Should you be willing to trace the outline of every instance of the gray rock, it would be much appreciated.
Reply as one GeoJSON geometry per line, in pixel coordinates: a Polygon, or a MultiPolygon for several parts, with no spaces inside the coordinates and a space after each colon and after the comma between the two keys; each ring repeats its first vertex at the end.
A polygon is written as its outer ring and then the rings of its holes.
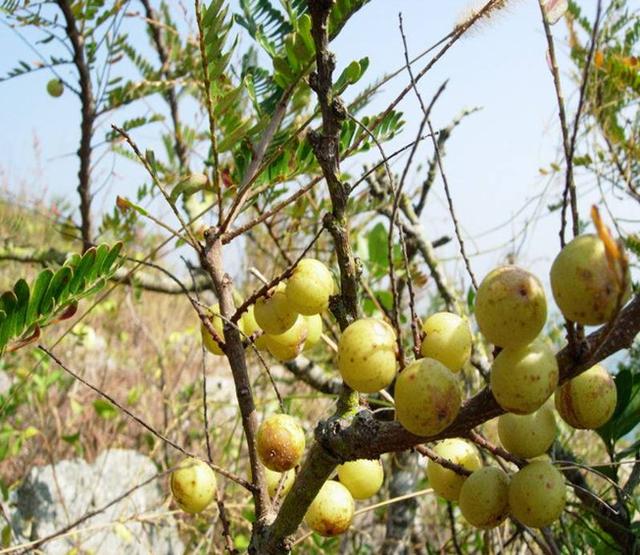
{"type": "MultiPolygon", "coordinates": [[[[132,450],[113,449],[103,452],[91,466],[81,459],[65,460],[56,464],[32,469],[23,483],[11,496],[9,502],[9,517],[15,534],[14,545],[43,538],[58,531],[90,512],[103,507],[128,490],[158,473],[151,459],[132,450]]],[[[178,535],[175,520],[162,507],[164,496],[161,480],[154,480],[98,514],[83,522],[76,529],[79,533],[49,541],[40,548],[45,554],[64,555],[74,548],[96,555],[124,554],[129,555],[176,555],[184,553],[184,547],[178,535]]]]}
{"type": "Polygon", "coordinates": [[[13,383],[13,379],[4,371],[0,370],[0,394],[6,394],[11,387],[13,383]]]}

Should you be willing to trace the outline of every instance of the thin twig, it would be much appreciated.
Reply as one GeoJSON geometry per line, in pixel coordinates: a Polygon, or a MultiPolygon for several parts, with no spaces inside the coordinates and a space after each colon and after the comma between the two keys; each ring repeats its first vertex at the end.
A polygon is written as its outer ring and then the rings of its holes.
{"type": "MultiPolygon", "coordinates": [[[[197,456],[189,452],[179,445],[165,436],[143,420],[137,416],[111,396],[97,387],[87,381],[75,372],[67,367],[61,360],[43,345],[38,345],[38,348],[45,353],[61,368],[77,380],[111,403],[130,418],[143,427],[159,439],[188,457],[198,458],[197,456]]],[[[206,463],[216,472],[237,483],[251,492],[254,489],[248,481],[212,463],[206,463]]]]}
{"type": "Polygon", "coordinates": [[[187,242],[195,249],[197,249],[198,243],[197,239],[194,237],[190,227],[185,221],[166,191],[160,182],[155,170],[145,156],[144,157],[137,145],[126,131],[113,124],[111,124],[112,129],[122,136],[133,150],[136,156],[143,165],[152,180],[154,185],[159,189],[168,204],[185,232],[188,238],[187,242]]]}
{"type": "Polygon", "coordinates": [[[198,42],[200,53],[203,84],[205,100],[205,105],[207,112],[209,127],[209,132],[210,146],[213,159],[213,166],[214,188],[216,193],[216,197],[218,212],[218,223],[221,224],[223,216],[222,195],[222,185],[220,177],[220,173],[217,144],[216,125],[214,110],[212,103],[211,92],[211,84],[209,76],[205,40],[202,18],[200,0],[195,0],[195,12],[198,29],[198,42]]]}
{"type": "Polygon", "coordinates": [[[131,494],[158,479],[165,477],[175,470],[175,468],[171,468],[167,470],[154,475],[141,483],[134,486],[101,507],[87,512],[81,517],[59,530],[42,538],[30,542],[5,549],[0,549],[0,553],[10,553],[19,551],[24,548],[24,553],[31,553],[40,548],[46,543],[65,535],[76,527],[97,515],[102,513],[114,505],[129,497],[131,494]]]}

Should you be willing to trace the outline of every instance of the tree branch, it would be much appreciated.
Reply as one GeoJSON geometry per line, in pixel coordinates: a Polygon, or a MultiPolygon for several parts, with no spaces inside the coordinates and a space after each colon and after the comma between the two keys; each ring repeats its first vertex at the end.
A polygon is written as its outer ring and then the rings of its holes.
{"type": "MultiPolygon", "coordinates": [[[[313,476],[307,474],[304,466],[299,478],[304,476],[304,486],[298,487],[298,479],[293,489],[295,501],[289,496],[283,505],[273,525],[272,538],[277,538],[277,542],[269,544],[269,549],[263,553],[275,553],[286,552],[286,540],[279,534],[292,534],[305,515],[307,496],[302,499],[298,495],[310,489],[315,492],[321,478],[330,474],[322,465],[332,465],[363,458],[374,459],[387,452],[404,451],[422,443],[450,437],[464,437],[477,426],[505,412],[497,403],[488,387],[463,404],[458,416],[450,426],[439,434],[428,437],[419,437],[405,430],[399,422],[377,421],[368,410],[362,410],[349,422],[335,419],[319,423],[315,431],[316,443],[308,457],[315,460],[306,462],[314,472],[313,476]]],[[[562,349],[556,355],[560,370],[560,384],[578,375],[603,359],[618,351],[629,347],[640,329],[640,297],[635,297],[620,314],[615,330],[610,333],[604,325],[585,339],[588,349],[581,358],[574,360],[569,346],[562,349]],[[600,344],[602,334],[608,334],[605,342],[600,344]],[[597,351],[593,357],[593,350],[597,347],[597,351]]]]}
{"type": "MultiPolygon", "coordinates": [[[[162,34],[158,16],[148,0],[140,0],[145,9],[147,22],[150,33],[161,63],[160,74],[168,81],[172,80],[172,76],[169,70],[169,57],[165,43],[162,34]]],[[[169,106],[174,129],[174,145],[180,167],[183,172],[188,172],[189,168],[188,155],[187,148],[182,135],[178,106],[178,102],[175,89],[172,85],[162,94],[169,106]]]]}
{"type": "Polygon", "coordinates": [[[262,528],[259,524],[266,519],[270,510],[270,502],[266,485],[264,469],[258,458],[256,443],[256,436],[258,428],[258,419],[248,372],[242,338],[237,327],[230,322],[235,310],[233,295],[233,283],[229,275],[224,272],[222,256],[222,244],[215,228],[210,228],[205,233],[206,246],[201,253],[201,264],[212,278],[220,306],[220,313],[224,322],[224,351],[231,368],[247,446],[254,487],[253,493],[258,529],[262,528]]]}
{"type": "Polygon", "coordinates": [[[63,14],[66,25],[66,32],[72,46],[74,56],[73,60],[79,75],[81,110],[81,135],[78,153],[80,164],[78,175],[79,181],[77,189],[80,199],[80,209],[81,223],[80,227],[84,252],[91,247],[92,234],[91,207],[92,197],[90,188],[92,145],[93,130],[96,116],[96,109],[89,66],[85,57],[84,46],[85,40],[83,34],[78,30],[75,17],[70,4],[67,0],[57,0],[58,5],[63,14]]]}

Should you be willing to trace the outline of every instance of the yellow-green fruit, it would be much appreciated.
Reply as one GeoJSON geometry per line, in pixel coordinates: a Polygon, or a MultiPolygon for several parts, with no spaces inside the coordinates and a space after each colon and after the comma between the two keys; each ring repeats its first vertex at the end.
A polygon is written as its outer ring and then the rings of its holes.
{"type": "Polygon", "coordinates": [[[254,314],[256,322],[265,333],[275,335],[283,333],[289,329],[297,320],[298,314],[290,304],[286,296],[284,284],[280,283],[271,293],[268,298],[264,297],[260,298],[255,304],[254,309],[254,314]]]}
{"type": "Polygon", "coordinates": [[[337,470],[340,481],[349,491],[354,499],[363,500],[371,497],[376,494],[382,485],[384,480],[384,472],[382,464],[380,460],[358,459],[360,460],[350,461],[338,466],[337,470]]]}
{"type": "Polygon", "coordinates": [[[285,362],[295,359],[303,350],[308,333],[306,322],[303,316],[299,316],[293,326],[283,333],[278,335],[265,335],[264,343],[272,356],[281,362],[285,362]]]}
{"type": "Polygon", "coordinates": [[[305,258],[300,261],[288,281],[286,287],[286,294],[290,304],[299,313],[305,315],[319,314],[327,309],[329,302],[329,298],[334,292],[334,282],[331,273],[323,263],[315,259],[305,258]]]}
{"type": "Polygon", "coordinates": [[[519,457],[530,459],[544,454],[550,447],[555,439],[557,431],[553,408],[545,403],[541,408],[531,414],[519,415],[508,413],[500,416],[498,420],[498,432],[501,443],[506,450],[519,457]]]}
{"type": "Polygon", "coordinates": [[[355,321],[346,328],[340,338],[338,348],[338,367],[344,381],[352,388],[360,392],[367,393],[376,392],[388,386],[393,380],[396,374],[396,356],[397,348],[395,332],[391,326],[380,320],[372,318],[366,318],[355,321]]]}
{"type": "Polygon", "coordinates": [[[47,86],[47,91],[49,95],[55,98],[59,97],[63,94],[64,90],[64,85],[60,79],[55,78],[48,81],[47,86]]]}
{"type": "MultiPolygon", "coordinates": [[[[457,501],[463,484],[467,477],[445,467],[429,459],[427,466],[427,475],[429,484],[438,495],[450,501],[457,501]]],[[[477,449],[467,441],[455,438],[440,441],[433,449],[435,453],[441,457],[470,471],[478,470],[482,465],[477,449]]]]}
{"type": "Polygon", "coordinates": [[[399,375],[395,387],[395,400],[396,418],[408,431],[420,436],[428,436],[436,434],[445,429],[455,418],[459,411],[461,403],[461,392],[457,379],[451,371],[441,363],[433,359],[425,358],[410,363],[399,375]]]}
{"type": "Polygon", "coordinates": [[[268,342],[267,338],[267,334],[263,334],[257,337],[255,341],[255,346],[259,349],[257,350],[266,351],[268,350],[267,344],[268,342]]]}
{"type": "Polygon", "coordinates": [[[325,537],[335,536],[343,533],[350,527],[355,509],[352,495],[346,487],[337,481],[330,480],[325,482],[308,508],[305,517],[305,521],[312,530],[325,537]]]}
{"type": "Polygon", "coordinates": [[[421,347],[421,354],[425,357],[433,358],[441,362],[453,372],[459,371],[470,357],[472,345],[472,336],[468,323],[456,314],[445,312],[439,312],[427,318],[422,327],[425,334],[421,347]]]}
{"type": "Polygon", "coordinates": [[[544,291],[540,282],[533,274],[519,267],[510,265],[497,268],[492,271],[484,278],[477,292],[475,313],[479,328],[489,342],[501,347],[514,347],[524,345],[534,340],[543,328],[547,315],[547,306],[544,291]]]}
{"type": "Polygon", "coordinates": [[[509,504],[512,515],[524,525],[537,528],[541,528],[549,525],[560,517],[565,505],[566,497],[566,487],[563,474],[547,461],[533,461],[523,468],[513,476],[509,489],[509,504]]]}
{"type": "Polygon", "coordinates": [[[283,497],[289,492],[295,480],[295,474],[293,470],[288,471],[284,473],[273,471],[265,467],[265,472],[267,487],[270,496],[274,497],[277,492],[281,480],[284,475],[284,479],[280,494],[283,497]]]}
{"type": "Polygon", "coordinates": [[[617,392],[615,382],[604,367],[598,364],[559,387],[555,394],[555,405],[561,417],[572,427],[580,429],[596,429],[608,422],[615,410],[617,402],[617,392]]]}
{"type": "Polygon", "coordinates": [[[509,512],[509,477],[504,471],[496,467],[486,467],[475,471],[466,479],[461,488],[459,498],[460,509],[465,519],[474,527],[486,529],[495,527],[505,520],[509,512]]]}
{"type": "Polygon", "coordinates": [[[308,332],[306,341],[304,347],[309,348],[317,344],[320,340],[322,335],[323,329],[323,324],[321,315],[317,314],[316,315],[304,316],[308,332]]]}
{"type": "MultiPolygon", "coordinates": [[[[203,344],[208,351],[216,355],[223,355],[224,353],[216,341],[212,337],[203,323],[201,323],[201,332],[203,344]]],[[[209,317],[214,329],[217,333],[221,340],[224,340],[223,322],[220,316],[215,316],[215,314],[219,314],[220,312],[219,304],[215,304],[210,308],[209,317]]]]}
{"type": "Polygon", "coordinates": [[[523,347],[502,349],[492,364],[490,381],[493,394],[498,403],[504,410],[517,414],[529,414],[541,407],[554,391],[558,384],[559,372],[557,361],[551,349],[541,339],[523,347]]]}
{"type": "MultiPolygon", "coordinates": [[[[605,323],[613,317],[621,292],[621,283],[607,261],[604,244],[598,236],[591,234],[585,234],[577,237],[565,246],[553,262],[550,273],[551,286],[555,301],[566,319],[586,325],[597,325],[605,323]]],[[[625,301],[631,290],[627,290],[624,296],[625,301]]],[[[626,284],[631,283],[627,275],[626,284]]]]}
{"type": "Polygon", "coordinates": [[[239,326],[242,331],[246,337],[250,337],[255,333],[261,331],[261,329],[257,322],[255,318],[254,311],[254,307],[252,304],[247,310],[247,311],[243,313],[241,317],[239,326]]]}
{"type": "Polygon", "coordinates": [[[300,461],[305,448],[305,437],[302,429],[295,418],[284,414],[276,414],[270,416],[262,422],[258,430],[256,440],[258,454],[261,461],[268,469],[278,472],[283,472],[294,468],[300,461]]]}
{"type": "Polygon", "coordinates": [[[201,511],[207,507],[214,499],[216,492],[216,479],[214,471],[203,461],[193,458],[186,458],[180,463],[179,468],[172,473],[170,479],[170,486],[173,497],[180,508],[186,512],[191,513],[196,513],[201,511]]]}

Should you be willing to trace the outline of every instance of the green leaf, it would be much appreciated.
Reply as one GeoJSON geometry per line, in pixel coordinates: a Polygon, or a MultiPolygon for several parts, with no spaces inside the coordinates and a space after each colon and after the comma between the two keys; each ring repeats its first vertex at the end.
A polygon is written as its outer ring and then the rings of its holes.
{"type": "Polygon", "coordinates": [[[340,94],[348,86],[356,83],[360,80],[369,64],[369,60],[366,57],[358,61],[352,61],[343,71],[335,83],[334,87],[340,94]]]}
{"type": "Polygon", "coordinates": [[[33,331],[29,338],[13,342],[12,348],[21,348],[33,342],[40,334],[41,328],[49,324],[71,317],[76,312],[78,299],[95,294],[104,287],[108,278],[115,272],[117,260],[123,244],[119,242],[110,247],[106,243],[90,249],[82,256],[75,254],[68,257],[64,265],[54,273],[50,268],[39,273],[31,288],[23,278],[17,281],[13,289],[0,295],[0,352],[4,351],[9,341],[16,340],[27,330],[33,331]]]}
{"type": "Polygon", "coordinates": [[[16,335],[15,330],[15,326],[17,299],[13,291],[6,291],[0,298],[0,308],[5,315],[0,322],[0,351],[2,351],[10,339],[16,335]]]}
{"type": "Polygon", "coordinates": [[[67,288],[73,276],[73,272],[71,268],[65,265],[56,272],[50,282],[46,292],[43,296],[41,302],[39,309],[39,315],[45,315],[51,313],[62,298],[64,292],[67,288]]]}
{"type": "Polygon", "coordinates": [[[105,260],[109,253],[109,246],[106,244],[101,244],[96,247],[96,251],[94,263],[91,268],[87,275],[87,281],[92,282],[100,276],[101,269],[103,265],[105,260]]]}
{"type": "Polygon", "coordinates": [[[27,313],[27,322],[34,322],[39,314],[39,307],[43,297],[48,289],[48,286],[54,274],[50,269],[44,269],[37,277],[32,289],[29,307],[27,313]]]}
{"type": "Polygon", "coordinates": [[[613,444],[628,433],[635,428],[640,421],[640,374],[632,374],[630,370],[622,368],[615,377],[615,381],[617,393],[617,400],[616,409],[612,418],[603,426],[596,431],[607,444],[613,444]]]}
{"type": "Polygon", "coordinates": [[[71,294],[75,294],[84,289],[87,280],[91,272],[91,270],[96,258],[96,248],[92,247],[83,254],[82,259],[76,268],[73,276],[69,285],[69,290],[71,294]]]}
{"type": "Polygon", "coordinates": [[[79,441],[80,437],[80,432],[77,432],[73,434],[65,435],[61,436],[63,440],[64,441],[72,445],[73,445],[79,441]]]}
{"type": "Polygon", "coordinates": [[[114,405],[107,401],[103,399],[96,399],[93,403],[94,409],[98,415],[102,418],[107,420],[114,419],[118,414],[118,409],[114,405]]]}
{"type": "Polygon", "coordinates": [[[104,261],[103,265],[100,272],[102,275],[106,275],[112,271],[112,267],[114,263],[118,258],[120,251],[122,250],[123,244],[122,242],[118,242],[112,247],[104,261]]]}
{"type": "Polygon", "coordinates": [[[371,229],[367,235],[368,257],[368,261],[373,267],[375,275],[380,275],[385,274],[388,268],[388,233],[385,226],[380,222],[371,229]]]}
{"type": "Polygon", "coordinates": [[[23,279],[19,279],[14,286],[14,292],[17,298],[15,322],[15,335],[21,335],[26,326],[30,293],[28,283],[23,279]]]}

